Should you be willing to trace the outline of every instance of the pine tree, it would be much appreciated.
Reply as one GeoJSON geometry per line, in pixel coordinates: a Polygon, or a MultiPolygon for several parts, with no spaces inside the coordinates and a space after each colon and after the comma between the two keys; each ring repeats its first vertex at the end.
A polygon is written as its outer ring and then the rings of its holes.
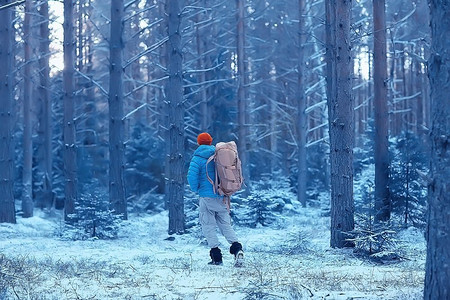
{"type": "Polygon", "coordinates": [[[350,35],[351,1],[337,1],[325,0],[326,13],[327,67],[327,95],[330,143],[331,183],[331,236],[330,241],[331,247],[343,248],[354,246],[346,240],[351,237],[354,226],[353,177],[353,145],[354,141],[353,100],[351,81],[352,74],[350,35]]]}
{"type": "Polygon", "coordinates": [[[68,0],[64,2],[64,68],[63,72],[64,92],[64,121],[63,125],[64,131],[63,135],[64,143],[64,151],[63,149],[64,161],[65,191],[65,195],[64,208],[66,221],[68,215],[73,213],[75,203],[77,199],[77,184],[78,180],[77,173],[77,154],[75,119],[75,104],[74,67],[75,62],[74,51],[74,37],[73,14],[73,0],[68,0]]]}
{"type": "Polygon", "coordinates": [[[403,132],[402,135],[398,136],[393,143],[390,150],[391,155],[389,184],[390,190],[390,196],[392,200],[392,210],[403,217],[403,221],[404,225],[412,224],[421,227],[425,226],[425,213],[426,207],[427,187],[424,181],[424,174],[428,174],[428,156],[422,139],[416,135],[410,132],[403,132]]]}
{"type": "Polygon", "coordinates": [[[159,143],[154,131],[150,128],[142,123],[138,122],[134,127],[126,148],[126,157],[127,165],[124,178],[126,183],[128,196],[132,195],[138,197],[146,193],[151,189],[155,192],[160,194],[164,194],[164,188],[163,167],[160,162],[160,157],[159,157],[163,150],[161,143],[159,143]]]}
{"type": "Polygon", "coordinates": [[[264,178],[257,182],[252,182],[252,190],[248,196],[242,197],[242,192],[232,196],[232,207],[235,206],[237,208],[232,210],[232,215],[236,222],[242,225],[254,228],[259,225],[263,226],[267,226],[275,224],[282,225],[284,218],[283,216],[291,210],[294,210],[292,199],[296,198],[293,193],[288,180],[270,181],[272,173],[268,178],[264,178]]]}
{"type": "Polygon", "coordinates": [[[107,193],[98,191],[93,183],[89,188],[90,192],[81,195],[77,201],[75,202],[74,213],[68,215],[69,220],[66,226],[66,231],[61,235],[65,238],[76,240],[83,240],[92,238],[107,239],[113,239],[117,238],[120,222],[122,217],[114,211],[109,208],[109,200],[107,196],[107,193]]]}
{"type": "MultiPolygon", "coordinates": [[[[13,108],[13,85],[11,73],[13,75],[13,56],[12,45],[14,30],[12,31],[11,8],[0,9],[0,43],[1,47],[0,54],[0,122],[0,191],[0,222],[16,223],[15,210],[15,204],[13,192],[14,178],[13,165],[14,167],[14,153],[13,124],[14,117],[13,108]]],[[[0,0],[0,6],[7,5],[9,1],[4,0],[0,0]]]]}
{"type": "Polygon", "coordinates": [[[49,208],[53,205],[53,177],[52,166],[53,162],[52,139],[52,106],[50,94],[50,80],[49,49],[50,41],[49,18],[49,7],[47,1],[42,1],[39,7],[40,39],[39,44],[39,56],[38,60],[39,70],[38,99],[38,104],[40,107],[40,112],[37,116],[39,126],[37,130],[37,146],[38,150],[37,157],[37,166],[38,174],[36,182],[41,182],[36,195],[37,206],[49,208]]]}
{"type": "Polygon", "coordinates": [[[166,152],[167,159],[166,163],[167,177],[166,193],[169,210],[169,226],[168,230],[169,234],[179,234],[184,233],[185,228],[184,211],[184,186],[185,178],[183,170],[184,170],[185,149],[184,144],[185,133],[184,124],[184,117],[185,113],[183,101],[184,96],[183,91],[182,48],[181,50],[181,12],[184,1],[178,0],[166,0],[167,24],[168,35],[169,37],[167,48],[168,78],[167,84],[165,89],[167,97],[166,101],[167,127],[168,131],[166,140],[167,146],[166,152]]]}
{"type": "Polygon", "coordinates": [[[33,62],[32,61],[32,46],[33,38],[31,25],[33,21],[32,1],[28,0],[25,3],[24,32],[24,57],[25,61],[24,72],[24,81],[23,120],[23,170],[22,183],[23,187],[22,198],[22,205],[23,217],[33,217],[33,207],[34,207],[32,191],[32,156],[33,152],[32,133],[32,117],[31,110],[33,82],[32,73],[33,62]]]}
{"type": "Polygon", "coordinates": [[[388,130],[389,122],[387,122],[388,118],[387,95],[387,68],[386,45],[386,29],[385,4],[385,0],[373,0],[374,30],[374,99],[375,129],[375,149],[374,153],[375,163],[375,187],[376,221],[386,221],[390,219],[391,208],[388,185],[389,173],[388,130]]]}
{"type": "Polygon", "coordinates": [[[123,76],[124,72],[123,63],[123,50],[124,46],[123,37],[124,24],[123,26],[124,4],[124,0],[111,0],[111,7],[110,49],[110,79],[108,104],[109,108],[109,153],[110,157],[109,164],[109,192],[111,208],[125,219],[128,219],[127,210],[127,205],[124,181],[124,153],[125,149],[124,136],[124,111],[123,76]]]}

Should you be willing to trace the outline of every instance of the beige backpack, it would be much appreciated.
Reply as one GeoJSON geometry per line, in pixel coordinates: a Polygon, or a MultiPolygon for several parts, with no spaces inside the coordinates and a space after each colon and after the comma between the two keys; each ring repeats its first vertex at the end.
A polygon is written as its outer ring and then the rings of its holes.
{"type": "Polygon", "coordinates": [[[232,194],[241,189],[243,182],[241,163],[238,154],[236,143],[233,141],[229,142],[221,142],[216,144],[215,152],[208,160],[206,164],[206,173],[209,181],[213,186],[214,192],[227,197],[229,205],[229,199],[232,194]],[[210,177],[207,171],[207,165],[213,160],[215,164],[215,180],[213,181],[210,177]]]}

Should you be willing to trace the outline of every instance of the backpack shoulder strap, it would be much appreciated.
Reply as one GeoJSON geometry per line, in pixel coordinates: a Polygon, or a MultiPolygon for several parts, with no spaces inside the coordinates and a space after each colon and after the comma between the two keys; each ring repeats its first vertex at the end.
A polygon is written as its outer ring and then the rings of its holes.
{"type": "Polygon", "coordinates": [[[216,191],[216,185],[215,183],[211,178],[208,173],[208,164],[215,159],[215,154],[213,154],[213,155],[209,157],[205,165],[207,178],[209,182],[213,185],[213,189],[215,193],[216,191]]]}

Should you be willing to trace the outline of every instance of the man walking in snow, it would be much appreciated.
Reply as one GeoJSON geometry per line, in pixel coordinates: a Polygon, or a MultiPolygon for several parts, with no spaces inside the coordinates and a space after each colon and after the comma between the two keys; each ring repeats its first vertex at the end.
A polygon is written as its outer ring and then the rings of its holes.
{"type": "Polygon", "coordinates": [[[242,246],[237,237],[231,225],[231,218],[223,196],[215,193],[213,186],[208,179],[207,174],[215,174],[215,166],[213,162],[207,165],[207,161],[215,152],[215,146],[212,145],[212,137],[207,133],[200,133],[197,138],[198,147],[195,152],[189,166],[187,177],[188,182],[192,191],[196,192],[199,196],[199,217],[202,230],[210,248],[210,256],[212,260],[209,264],[218,265],[223,265],[221,249],[219,247],[219,241],[216,232],[217,226],[230,245],[230,252],[235,258],[235,265],[240,266],[243,262],[243,253],[242,246]]]}

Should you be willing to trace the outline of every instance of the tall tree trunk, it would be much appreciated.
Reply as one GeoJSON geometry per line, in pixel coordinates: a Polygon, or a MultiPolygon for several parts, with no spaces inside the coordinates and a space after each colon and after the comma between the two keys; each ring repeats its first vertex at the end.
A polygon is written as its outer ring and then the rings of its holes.
{"type": "Polygon", "coordinates": [[[247,78],[246,80],[247,72],[245,49],[245,21],[244,23],[245,15],[245,0],[236,0],[237,8],[237,71],[238,89],[237,93],[238,109],[238,149],[240,158],[242,162],[242,169],[244,178],[248,183],[250,180],[250,175],[249,158],[247,144],[249,142],[249,138],[247,124],[247,93],[246,88],[247,78]]]}
{"type": "MultiPolygon", "coordinates": [[[[133,84],[136,88],[140,83],[140,82],[144,82],[143,73],[142,68],[140,63],[135,62],[130,67],[133,84]]],[[[144,103],[145,103],[145,96],[144,89],[139,89],[133,93],[133,97],[135,100],[135,109],[144,103]]],[[[145,42],[140,33],[134,39],[133,43],[135,48],[135,51],[139,53],[143,49],[141,49],[140,45],[145,42]]],[[[135,114],[134,121],[134,125],[136,122],[145,123],[145,110],[139,109],[135,114]]],[[[140,29],[141,16],[137,13],[133,19],[134,29],[133,35],[137,33],[140,29]]],[[[136,4],[136,10],[139,10],[137,3],[136,4]]]]}
{"type": "MultiPolygon", "coordinates": [[[[16,223],[14,197],[13,193],[14,175],[13,173],[14,161],[13,119],[14,119],[13,100],[12,90],[13,88],[12,75],[13,59],[12,44],[14,32],[11,21],[11,8],[0,10],[0,83],[0,142],[0,207],[0,223],[5,222],[16,223]]],[[[8,0],[0,0],[0,6],[8,4],[8,0]]]]}
{"type": "Polygon", "coordinates": [[[429,59],[429,75],[431,91],[431,104],[432,118],[431,141],[432,146],[431,165],[431,174],[432,180],[429,186],[429,192],[427,222],[427,251],[424,299],[450,299],[450,269],[449,265],[450,259],[450,184],[449,180],[450,176],[450,107],[449,103],[450,87],[450,42],[448,38],[450,34],[450,2],[446,0],[429,0],[431,12],[431,35],[432,39],[431,48],[432,53],[429,59]]]}
{"type": "Polygon", "coordinates": [[[23,112],[23,158],[24,162],[23,167],[23,184],[22,205],[23,217],[33,217],[32,175],[32,131],[31,108],[32,80],[32,75],[31,66],[32,62],[31,58],[32,52],[32,35],[31,28],[32,8],[32,4],[31,0],[27,0],[25,3],[24,36],[24,57],[25,61],[24,72],[24,89],[23,112]]]}
{"type": "MultiPolygon", "coordinates": [[[[137,108],[144,103],[144,95],[143,93],[144,89],[136,89],[143,81],[140,63],[138,59],[124,70],[124,90],[125,94],[132,92],[131,96],[124,103],[124,107],[125,111],[131,111],[137,108]]],[[[125,36],[129,37],[124,47],[125,47],[123,52],[125,61],[130,58],[138,55],[142,50],[140,46],[141,42],[144,43],[139,32],[140,28],[139,24],[142,16],[137,13],[124,24],[124,32],[125,36]]],[[[124,137],[129,137],[133,127],[136,123],[143,123],[144,109],[140,109],[135,111],[132,118],[128,118],[125,120],[124,137]]],[[[138,1],[128,7],[127,11],[139,11],[138,1]]]]}
{"type": "Polygon", "coordinates": [[[181,37],[181,14],[182,0],[166,0],[166,11],[168,19],[168,34],[169,38],[167,46],[167,53],[168,73],[169,77],[166,88],[167,101],[166,102],[166,112],[168,115],[168,154],[168,175],[167,177],[168,183],[167,187],[169,212],[169,226],[168,230],[169,234],[184,233],[184,185],[185,181],[184,170],[184,135],[184,118],[182,60],[181,37]]]}
{"type": "Polygon", "coordinates": [[[84,39],[83,30],[84,20],[83,22],[84,16],[84,0],[78,0],[77,7],[77,31],[76,35],[77,39],[77,43],[76,48],[77,46],[76,55],[77,63],[77,67],[80,72],[83,72],[84,64],[85,59],[83,50],[84,44],[84,39]]]}
{"type": "MultiPolygon", "coordinates": [[[[391,48],[389,52],[391,53],[390,58],[389,78],[388,83],[389,81],[389,86],[388,90],[389,98],[392,99],[392,104],[394,112],[398,110],[400,104],[394,102],[396,87],[397,83],[395,82],[398,75],[398,64],[396,63],[397,55],[396,46],[394,42],[395,36],[395,28],[390,31],[390,42],[389,44],[391,48]]],[[[397,113],[395,113],[390,116],[389,122],[390,124],[390,132],[392,136],[398,136],[401,131],[401,122],[399,121],[399,117],[397,113]]]]}
{"type": "MultiPolygon", "coordinates": [[[[374,94],[372,93],[373,81],[370,79],[373,79],[373,57],[370,52],[369,50],[368,53],[368,72],[367,91],[368,104],[367,107],[367,119],[372,119],[373,117],[374,112],[373,107],[373,100],[372,95],[374,94]]],[[[389,121],[387,121],[388,123],[388,127],[389,125],[389,121]]]]}
{"type": "MultiPolygon", "coordinates": [[[[400,103],[401,107],[401,109],[403,112],[399,114],[399,117],[401,128],[400,134],[403,130],[405,133],[409,131],[409,119],[408,104],[406,100],[402,100],[400,103]]],[[[399,66],[401,70],[402,78],[402,92],[401,96],[406,98],[408,91],[407,92],[407,88],[406,63],[406,45],[401,45],[403,46],[401,59],[401,63],[399,66]]]]}
{"type": "Polygon", "coordinates": [[[64,51],[64,68],[63,73],[64,95],[64,163],[65,185],[65,200],[64,204],[65,208],[65,220],[68,221],[68,215],[74,213],[75,202],[77,199],[77,177],[76,132],[74,116],[74,65],[75,61],[74,54],[74,37],[73,14],[74,5],[72,0],[64,0],[64,43],[63,47],[64,51]]]}
{"type": "Polygon", "coordinates": [[[53,194],[52,190],[53,186],[52,171],[52,109],[50,93],[50,76],[49,55],[50,51],[49,10],[48,1],[43,1],[40,5],[39,13],[40,17],[40,30],[39,57],[38,61],[39,65],[39,79],[38,94],[41,111],[38,115],[39,123],[38,134],[40,143],[38,150],[38,165],[39,173],[43,175],[42,196],[40,200],[40,206],[50,208],[53,204],[53,194]]]}
{"type": "MultiPolygon", "coordinates": [[[[203,13],[197,15],[196,38],[198,60],[197,67],[200,70],[204,70],[208,68],[208,61],[206,55],[206,51],[207,47],[206,38],[207,30],[200,28],[202,23],[206,19],[206,15],[203,13]]],[[[202,132],[206,132],[212,127],[210,123],[211,121],[211,113],[208,104],[208,100],[207,89],[206,85],[202,87],[199,93],[200,97],[199,101],[201,102],[200,106],[201,116],[201,121],[200,128],[202,132]]],[[[206,71],[201,71],[199,75],[200,75],[200,83],[206,82],[206,71]]],[[[203,0],[202,3],[203,7],[207,8],[206,1],[207,0],[203,0]]]]}
{"type": "Polygon", "coordinates": [[[374,88],[375,138],[374,161],[375,159],[375,221],[386,221],[390,219],[391,207],[388,185],[389,175],[388,129],[388,121],[387,90],[387,67],[386,44],[386,29],[385,6],[385,0],[373,0],[373,7],[374,31],[374,88]]]}
{"type": "MultiPolygon", "coordinates": [[[[86,36],[84,40],[83,48],[85,53],[83,57],[84,61],[83,65],[84,69],[82,70],[90,79],[86,81],[82,80],[80,81],[84,81],[85,93],[81,94],[82,96],[81,102],[83,103],[85,116],[85,127],[89,132],[84,136],[83,143],[86,147],[83,152],[87,154],[83,159],[84,163],[95,166],[86,171],[87,177],[85,181],[91,182],[92,179],[95,178],[98,171],[95,162],[101,159],[99,154],[98,147],[94,147],[98,141],[96,134],[99,130],[98,126],[99,122],[98,119],[99,115],[97,110],[96,101],[95,87],[92,81],[94,76],[93,72],[94,64],[93,53],[94,43],[92,34],[94,27],[91,22],[87,20],[84,31],[86,36]]],[[[87,16],[91,16],[94,10],[91,4],[91,0],[84,1],[84,14],[87,16]]]]}
{"type": "MultiPolygon", "coordinates": [[[[158,115],[157,113],[158,134],[161,139],[168,141],[169,139],[169,131],[166,126],[169,126],[169,107],[167,101],[167,96],[163,86],[155,90],[155,99],[158,115]]],[[[164,192],[165,199],[164,200],[166,210],[169,206],[169,199],[171,196],[169,193],[170,187],[170,183],[168,179],[169,173],[169,168],[170,160],[169,156],[170,150],[169,143],[165,142],[164,145],[165,156],[164,167],[164,177],[165,181],[164,192]]],[[[167,5],[166,6],[167,1],[158,1],[158,15],[166,17],[162,25],[158,26],[158,35],[160,39],[167,36],[167,32],[169,20],[166,13],[167,5]]],[[[165,42],[159,49],[159,62],[161,66],[168,66],[168,50],[169,44],[165,42]]],[[[166,76],[168,72],[163,72],[161,68],[156,68],[154,75],[156,79],[166,76]]]]}
{"type": "Polygon", "coordinates": [[[110,63],[109,107],[109,153],[110,157],[109,166],[109,193],[111,209],[117,214],[121,214],[123,219],[127,219],[127,204],[125,195],[124,176],[124,141],[123,84],[123,50],[124,46],[123,39],[123,32],[124,28],[123,24],[124,4],[123,0],[112,0],[111,7],[110,63]]]}
{"type": "MultiPolygon", "coordinates": [[[[431,107],[430,88],[428,77],[427,79],[428,73],[426,67],[424,66],[425,70],[422,74],[421,79],[422,85],[423,107],[424,121],[423,121],[425,128],[424,126],[424,131],[428,133],[428,128],[432,127],[431,126],[431,110],[430,105],[431,107]]],[[[428,56],[428,52],[424,47],[424,50],[423,57],[427,57],[428,56]]]]}
{"type": "MultiPolygon", "coordinates": [[[[272,152],[271,159],[271,169],[272,177],[270,178],[274,178],[277,176],[275,172],[276,170],[280,170],[281,165],[280,164],[280,159],[276,155],[278,152],[278,134],[276,134],[277,128],[279,125],[279,114],[277,110],[277,93],[275,88],[266,87],[267,89],[265,92],[268,97],[269,106],[268,111],[269,116],[268,117],[268,121],[270,125],[270,131],[271,133],[269,137],[269,141],[270,143],[269,147],[271,154],[272,152]]],[[[268,70],[266,74],[270,74],[268,70]]]]}
{"type": "Polygon", "coordinates": [[[416,129],[420,137],[423,138],[424,136],[424,130],[425,126],[424,121],[424,116],[425,112],[424,105],[424,96],[422,68],[422,63],[419,61],[417,61],[417,64],[415,80],[416,89],[420,92],[420,94],[417,98],[418,104],[417,102],[416,111],[417,120],[416,129]]]}
{"type": "Polygon", "coordinates": [[[307,124],[306,103],[307,99],[305,93],[305,66],[304,59],[305,55],[306,31],[306,19],[305,14],[306,0],[299,0],[299,46],[298,71],[297,102],[297,127],[298,139],[297,143],[298,147],[298,169],[297,194],[298,200],[305,208],[307,199],[306,190],[307,171],[306,156],[307,130],[307,124]]]}
{"type": "MultiPolygon", "coordinates": [[[[165,127],[168,123],[168,116],[164,113],[165,107],[165,101],[164,88],[162,87],[155,90],[155,105],[157,108],[158,128],[159,136],[164,139],[167,139],[168,132],[165,127]]],[[[167,43],[164,43],[159,49],[159,55],[158,55],[160,66],[167,66],[167,43]]],[[[160,39],[167,36],[167,25],[166,27],[168,21],[158,25],[157,33],[160,39]]],[[[160,1],[157,3],[158,7],[158,15],[165,16],[166,10],[165,12],[166,6],[165,1],[160,1]]],[[[160,78],[168,75],[158,67],[154,72],[155,78],[160,78]]],[[[165,162],[165,167],[167,168],[169,162],[165,162]]],[[[167,174],[167,169],[165,169],[165,173],[167,174]]],[[[166,201],[167,204],[167,198],[166,201]]]]}
{"type": "MultiPolygon", "coordinates": [[[[409,118],[408,118],[410,125],[410,131],[415,134],[417,134],[417,117],[416,113],[418,100],[417,96],[405,102],[409,103],[409,107],[410,111],[408,113],[409,118]]],[[[409,57],[410,64],[408,65],[410,66],[408,72],[409,72],[409,76],[408,95],[414,95],[418,89],[417,84],[415,77],[415,60],[411,57],[409,57]]],[[[414,53],[414,46],[410,44],[410,53],[414,53]]]]}
{"type": "Polygon", "coordinates": [[[350,31],[351,1],[344,1],[326,0],[326,27],[327,49],[327,86],[330,144],[331,176],[331,235],[330,246],[340,248],[353,246],[353,244],[345,240],[351,237],[350,233],[354,228],[353,176],[353,138],[354,132],[353,125],[353,100],[351,78],[352,78],[351,59],[350,31]]]}

